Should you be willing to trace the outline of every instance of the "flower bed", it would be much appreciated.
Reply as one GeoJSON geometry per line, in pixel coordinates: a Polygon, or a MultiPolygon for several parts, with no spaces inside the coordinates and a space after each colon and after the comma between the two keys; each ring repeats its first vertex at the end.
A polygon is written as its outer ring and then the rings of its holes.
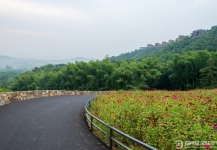
{"type": "MultiPolygon", "coordinates": [[[[90,112],[108,124],[124,132],[129,135],[142,141],[156,148],[168,150],[169,149],[177,149],[176,140],[187,141],[217,141],[217,89],[212,90],[204,90],[182,91],[123,91],[111,92],[100,95],[97,98],[91,105],[90,112]]],[[[122,138],[115,135],[119,140],[134,149],[140,149],[136,143],[132,143],[122,138]]],[[[205,143],[205,147],[210,144],[209,143],[205,143]]]]}

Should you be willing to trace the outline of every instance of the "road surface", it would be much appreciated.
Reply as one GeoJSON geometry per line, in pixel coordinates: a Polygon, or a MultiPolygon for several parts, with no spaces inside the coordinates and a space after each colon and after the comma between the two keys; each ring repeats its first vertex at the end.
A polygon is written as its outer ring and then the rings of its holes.
{"type": "Polygon", "coordinates": [[[93,134],[88,128],[86,123],[84,119],[84,106],[87,101],[95,97],[94,95],[82,95],[80,96],[70,96],[52,97],[35,99],[24,101],[17,102],[6,105],[0,107],[0,150],[105,150],[110,149],[98,139],[93,134]]]}

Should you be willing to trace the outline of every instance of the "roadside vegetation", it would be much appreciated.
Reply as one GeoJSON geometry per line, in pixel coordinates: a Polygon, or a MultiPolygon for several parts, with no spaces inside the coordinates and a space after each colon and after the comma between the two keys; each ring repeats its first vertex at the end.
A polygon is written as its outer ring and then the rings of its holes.
{"type": "Polygon", "coordinates": [[[8,89],[6,89],[0,88],[0,92],[12,92],[12,90],[8,89]]]}
{"type": "MultiPolygon", "coordinates": [[[[176,140],[189,141],[217,141],[217,88],[212,90],[201,90],[179,91],[124,91],[110,92],[105,94],[99,95],[90,107],[90,112],[106,123],[129,135],[146,143],[156,148],[163,150],[176,149],[176,140]]],[[[134,149],[138,149],[142,148],[135,143],[130,142],[122,137],[115,135],[114,136],[119,140],[134,149]]],[[[97,124],[109,134],[109,130],[96,122],[95,123],[97,124]]],[[[103,135],[97,132],[99,137],[106,139],[103,135]]]]}

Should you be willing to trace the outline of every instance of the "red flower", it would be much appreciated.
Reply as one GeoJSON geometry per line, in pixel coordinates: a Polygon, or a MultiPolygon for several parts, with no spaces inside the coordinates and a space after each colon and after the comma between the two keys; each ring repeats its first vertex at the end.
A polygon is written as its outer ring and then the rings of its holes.
{"type": "Polygon", "coordinates": [[[213,126],[213,124],[209,122],[208,124],[209,126],[213,126]]]}
{"type": "Polygon", "coordinates": [[[191,110],[197,110],[197,107],[195,107],[191,110]]]}
{"type": "Polygon", "coordinates": [[[215,130],[217,130],[217,123],[214,127],[215,130]]]}
{"type": "Polygon", "coordinates": [[[211,118],[215,118],[217,116],[213,115],[210,115],[211,118]]]}
{"type": "Polygon", "coordinates": [[[191,102],[188,103],[191,105],[193,105],[193,103],[191,102]]]}
{"type": "Polygon", "coordinates": [[[134,145],[135,146],[137,146],[139,144],[135,142],[134,145]]]}
{"type": "Polygon", "coordinates": [[[210,149],[211,148],[209,144],[205,144],[204,147],[206,149],[210,149]]]}
{"type": "Polygon", "coordinates": [[[117,102],[120,103],[122,101],[118,99],[117,102]]]}
{"type": "Polygon", "coordinates": [[[171,115],[168,114],[164,114],[168,117],[171,115]]]}
{"type": "Polygon", "coordinates": [[[200,121],[205,122],[206,122],[206,119],[204,118],[200,121]]]}

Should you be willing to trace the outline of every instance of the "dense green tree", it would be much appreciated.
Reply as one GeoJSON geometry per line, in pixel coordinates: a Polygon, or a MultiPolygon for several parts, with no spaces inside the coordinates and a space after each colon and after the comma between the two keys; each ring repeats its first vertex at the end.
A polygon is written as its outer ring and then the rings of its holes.
{"type": "Polygon", "coordinates": [[[217,68],[214,64],[216,62],[212,59],[210,59],[206,61],[206,67],[205,67],[201,69],[200,68],[200,72],[201,80],[200,81],[202,86],[209,86],[216,85],[217,68]]]}
{"type": "Polygon", "coordinates": [[[26,87],[28,88],[26,89],[31,90],[37,90],[38,88],[37,89],[37,84],[34,82],[26,87]]]}

